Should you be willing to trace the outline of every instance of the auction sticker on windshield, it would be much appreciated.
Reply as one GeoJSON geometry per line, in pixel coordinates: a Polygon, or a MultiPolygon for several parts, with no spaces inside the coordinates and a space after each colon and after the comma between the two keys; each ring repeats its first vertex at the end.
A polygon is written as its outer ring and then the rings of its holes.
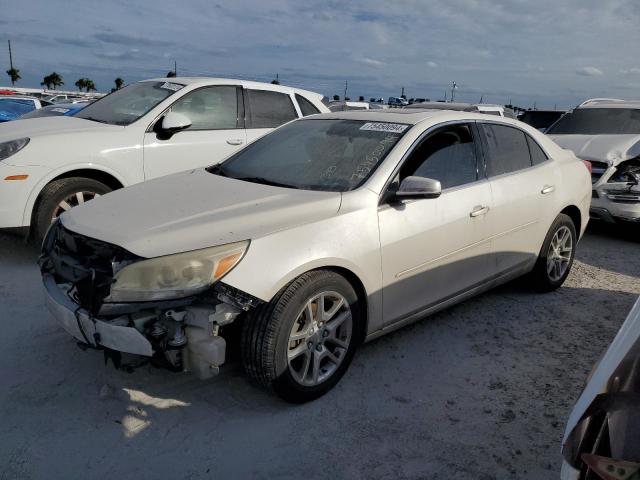
{"type": "Polygon", "coordinates": [[[363,125],[360,130],[374,131],[385,132],[402,133],[407,129],[408,125],[404,124],[393,123],[375,122],[368,122],[363,125]]]}

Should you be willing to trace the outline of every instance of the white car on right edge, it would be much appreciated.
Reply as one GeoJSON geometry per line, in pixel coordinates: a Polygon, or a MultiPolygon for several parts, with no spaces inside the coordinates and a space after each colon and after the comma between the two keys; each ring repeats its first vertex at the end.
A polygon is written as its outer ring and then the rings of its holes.
{"type": "Polygon", "coordinates": [[[547,134],[560,146],[573,151],[579,158],[591,162],[593,190],[592,195],[591,217],[611,223],[618,221],[640,222],[640,101],[626,101],[614,99],[592,99],[584,102],[563,116],[547,130],[547,134]]]}

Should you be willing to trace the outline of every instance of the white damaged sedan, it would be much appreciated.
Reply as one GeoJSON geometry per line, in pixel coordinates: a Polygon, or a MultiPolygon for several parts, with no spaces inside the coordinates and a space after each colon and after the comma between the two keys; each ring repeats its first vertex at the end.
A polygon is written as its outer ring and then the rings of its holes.
{"type": "Polygon", "coordinates": [[[173,175],[111,193],[63,214],[47,233],[40,262],[50,310],[66,330],[84,345],[100,349],[122,369],[140,365],[140,358],[173,370],[194,372],[202,378],[213,376],[224,362],[232,331],[241,330],[238,345],[247,375],[289,401],[304,402],[320,396],[335,385],[347,369],[359,344],[526,273],[537,290],[549,291],[561,286],[569,273],[579,239],[587,224],[591,189],[590,176],[584,164],[536,130],[516,121],[468,112],[395,110],[324,114],[294,121],[247,146],[219,165],[173,175]]]}

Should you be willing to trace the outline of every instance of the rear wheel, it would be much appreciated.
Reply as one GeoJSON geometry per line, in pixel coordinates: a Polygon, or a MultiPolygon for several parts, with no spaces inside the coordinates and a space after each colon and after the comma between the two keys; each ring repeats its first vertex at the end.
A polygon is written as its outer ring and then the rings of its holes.
{"type": "Polygon", "coordinates": [[[72,177],[53,181],[46,186],[41,193],[33,218],[34,239],[38,242],[42,240],[50,224],[58,218],[62,213],[111,191],[111,188],[100,182],[92,179],[79,177],[72,177]]]}
{"type": "Polygon", "coordinates": [[[314,271],[304,274],[289,285],[271,302],[260,310],[256,316],[245,320],[242,338],[242,352],[244,369],[250,377],[265,386],[271,387],[282,398],[295,404],[312,400],[324,394],[338,382],[349,366],[360,338],[361,316],[356,293],[348,281],[340,275],[331,271],[314,271]]]}
{"type": "Polygon", "coordinates": [[[555,220],[547,234],[534,269],[531,274],[531,278],[536,289],[542,292],[548,292],[557,289],[563,284],[570,272],[575,256],[575,249],[577,241],[577,236],[574,224],[570,217],[564,214],[560,214],[555,220]]]}

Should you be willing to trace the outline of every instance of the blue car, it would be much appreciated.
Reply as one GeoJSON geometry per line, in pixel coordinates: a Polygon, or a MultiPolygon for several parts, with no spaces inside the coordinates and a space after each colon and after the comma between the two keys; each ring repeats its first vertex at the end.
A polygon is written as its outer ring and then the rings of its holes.
{"type": "Polygon", "coordinates": [[[31,111],[20,116],[19,119],[37,118],[41,117],[58,116],[71,116],[84,108],[90,102],[78,102],[76,103],[62,103],[46,106],[40,109],[31,111]]]}
{"type": "Polygon", "coordinates": [[[0,96],[0,122],[4,122],[14,120],[27,113],[37,111],[45,105],[50,105],[50,103],[34,98],[30,97],[9,95],[5,96],[0,96]]]}

